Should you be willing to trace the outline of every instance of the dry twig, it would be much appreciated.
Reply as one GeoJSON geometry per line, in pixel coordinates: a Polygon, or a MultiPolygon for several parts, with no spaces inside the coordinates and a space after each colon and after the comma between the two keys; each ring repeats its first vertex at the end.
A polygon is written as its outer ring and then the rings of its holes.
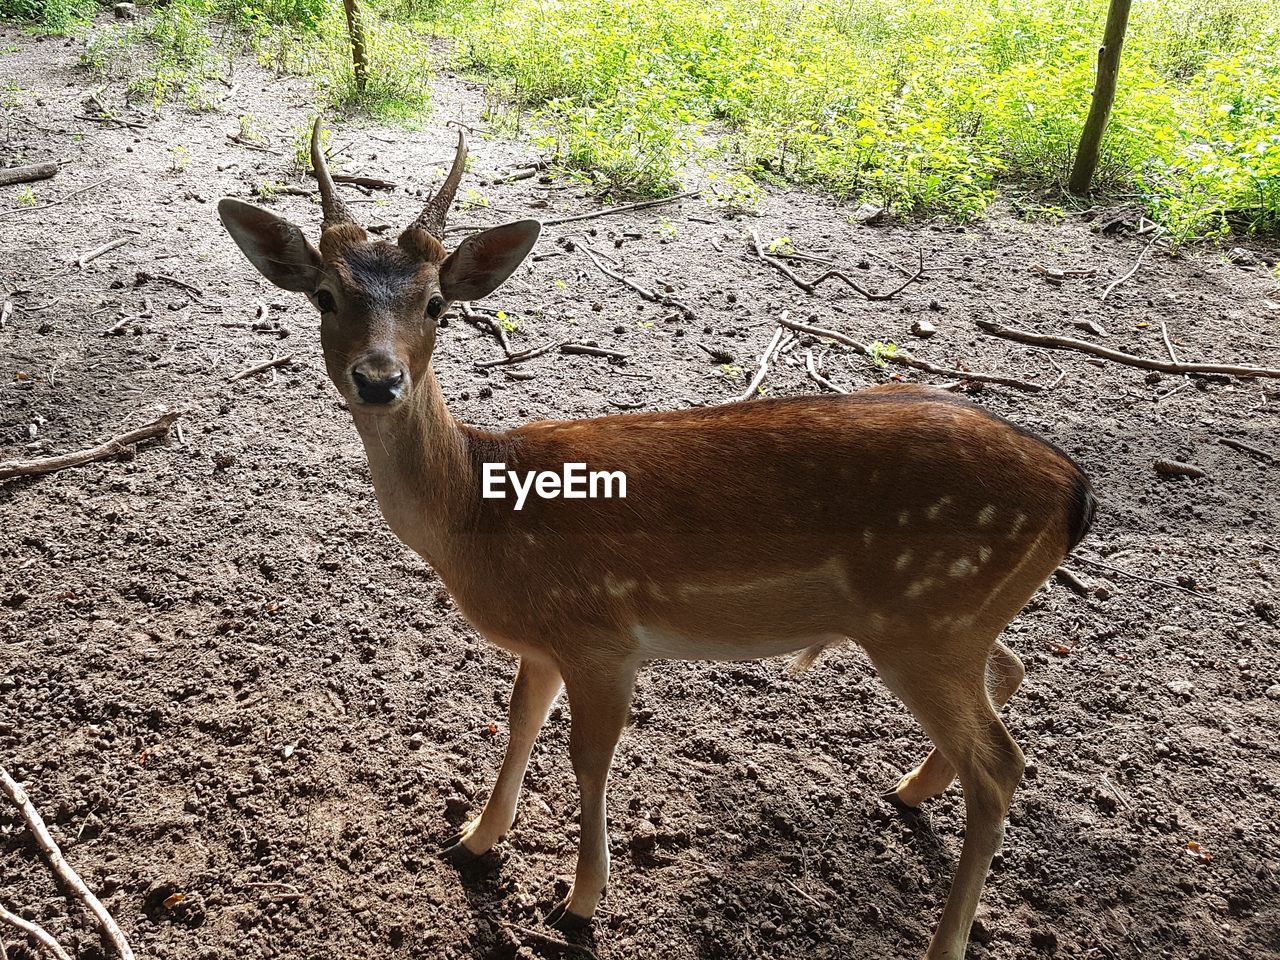
{"type": "Polygon", "coordinates": [[[81,255],[76,261],[77,265],[80,269],[84,268],[86,264],[111,251],[132,242],[132,237],[127,236],[112,240],[81,255]]]}
{"type": "Polygon", "coordinates": [[[114,179],[114,174],[95,182],[90,185],[67,194],[57,199],[47,203],[35,206],[13,208],[0,210],[0,217],[34,212],[47,209],[58,205],[92,190],[114,179]]]}
{"type": "Polygon", "coordinates": [[[52,178],[59,170],[58,164],[54,162],[43,163],[10,168],[0,168],[0,186],[6,186],[32,182],[52,178]]]}
{"type": "MultiPolygon", "coordinates": [[[[38,945],[42,947],[58,960],[71,960],[70,956],[47,931],[38,925],[23,918],[9,911],[0,904],[0,923],[7,924],[20,931],[38,945]]],[[[0,943],[0,956],[4,956],[2,943],[0,943]]]]}
{"type": "Polygon", "coordinates": [[[517,353],[513,353],[497,360],[478,362],[475,366],[480,369],[484,369],[515,364],[527,361],[546,354],[558,349],[562,344],[558,341],[553,341],[540,347],[528,349],[517,353]]]}
{"type": "Polygon", "coordinates": [[[806,350],[806,372],[809,378],[823,387],[833,392],[845,394],[851,392],[831,381],[820,373],[817,368],[813,355],[812,350],[806,350]]]}
{"type": "Polygon", "coordinates": [[[587,947],[575,944],[543,932],[506,921],[497,921],[505,928],[513,932],[518,933],[538,943],[561,951],[593,960],[596,960],[596,954],[587,947]]]}
{"type": "Polygon", "coordinates": [[[1169,581],[1147,577],[1077,554],[1072,555],[1074,560],[1126,577],[1180,592],[1196,597],[1221,608],[1228,608],[1227,604],[1216,598],[1169,581]]]}
{"type": "Polygon", "coordinates": [[[1163,228],[1159,228],[1154,233],[1151,239],[1141,252],[1130,270],[1107,286],[1102,295],[1101,299],[1103,303],[1115,288],[1129,279],[1136,273],[1145,258],[1163,233],[1163,228]]]}
{"type": "Polygon", "coordinates": [[[120,455],[131,445],[154,438],[167,436],[172,425],[181,414],[180,410],[163,415],[152,422],[118,436],[98,446],[72,453],[34,460],[0,462],[0,481],[19,476],[41,475],[120,455]]]}
{"type": "Polygon", "coordinates": [[[696,320],[696,315],[693,310],[681,302],[667,295],[658,293],[641,285],[608,266],[602,260],[603,255],[586,244],[581,243],[577,244],[588,256],[596,267],[607,276],[627,286],[640,295],[643,299],[679,310],[690,320],[696,320]]]}
{"type": "Polygon", "coordinates": [[[294,356],[290,354],[271,359],[245,369],[229,378],[229,382],[235,382],[264,372],[271,369],[285,365],[292,362],[294,356]]]}
{"type": "Polygon", "coordinates": [[[702,190],[691,190],[665,198],[623,205],[587,213],[549,219],[541,221],[544,227],[551,226],[614,215],[671,203],[699,195],[702,190]]]}
{"type": "Polygon", "coordinates": [[[93,894],[66,860],[22,786],[15,781],[4,768],[0,766],[0,789],[18,808],[25,822],[53,872],[67,889],[88,908],[97,921],[105,938],[112,943],[121,960],[134,960],[134,955],[123,933],[97,897],[93,894]]]}
{"type": "Polygon", "coordinates": [[[1269,462],[1276,462],[1276,456],[1264,450],[1246,443],[1230,438],[1220,437],[1219,442],[1224,445],[1241,451],[1250,453],[1259,457],[1269,462]]]}
{"type": "Polygon", "coordinates": [[[1206,475],[1206,471],[1199,467],[1186,463],[1164,459],[1158,459],[1153,462],[1153,467],[1157,473],[1163,476],[1185,476],[1193,478],[1201,478],[1206,475]]]}
{"type": "Polygon", "coordinates": [[[760,357],[758,369],[743,394],[736,399],[740,401],[745,401],[756,396],[757,391],[764,381],[768,373],[770,362],[779,349],[785,332],[784,327],[788,315],[785,311],[779,318],[779,325],[767,347],[760,357]]]}
{"type": "Polygon", "coordinates": [[[493,335],[506,355],[511,355],[511,350],[504,329],[498,321],[471,307],[469,303],[461,302],[457,306],[465,321],[479,329],[487,330],[493,335]]]}
{"type": "Polygon", "coordinates": [[[625,352],[583,344],[573,343],[562,343],[559,351],[564,354],[571,354],[624,359],[631,355],[625,352]]]}
{"type": "Polygon", "coordinates": [[[812,281],[806,281],[797,275],[779,259],[766,253],[763,247],[757,229],[751,228],[750,234],[757,257],[762,261],[781,273],[803,290],[812,294],[820,284],[830,279],[835,279],[844,283],[868,300],[877,301],[890,299],[909,285],[921,279],[924,274],[923,249],[919,254],[919,264],[916,271],[908,275],[904,282],[891,290],[884,292],[873,291],[863,286],[842,271],[833,269],[828,270],[812,281]]]}
{"type": "Polygon", "coordinates": [[[1280,369],[1225,364],[1194,363],[1165,361],[1141,357],[1076,339],[1043,334],[1008,326],[980,318],[976,323],[980,329],[995,336],[1048,349],[1077,351],[1139,368],[1178,374],[1220,374],[1245,377],[1280,377],[1280,369]]]}
{"type": "Polygon", "coordinates": [[[999,375],[967,371],[939,366],[917,358],[908,352],[900,349],[891,354],[874,354],[868,346],[840,332],[801,323],[785,318],[779,318],[778,323],[796,331],[836,341],[865,356],[875,358],[879,356],[883,361],[922,370],[931,373],[965,380],[1000,384],[1028,392],[1039,392],[1044,389],[1042,385],[999,375]]]}

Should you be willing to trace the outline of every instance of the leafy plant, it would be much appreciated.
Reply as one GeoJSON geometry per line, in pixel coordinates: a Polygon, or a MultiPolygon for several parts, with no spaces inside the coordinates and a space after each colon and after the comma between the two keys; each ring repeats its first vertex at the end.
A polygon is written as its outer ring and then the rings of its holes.
{"type": "Polygon", "coordinates": [[[894,343],[877,340],[868,345],[868,355],[877,366],[882,367],[887,367],[887,358],[891,358],[897,355],[898,348],[894,343]]]}

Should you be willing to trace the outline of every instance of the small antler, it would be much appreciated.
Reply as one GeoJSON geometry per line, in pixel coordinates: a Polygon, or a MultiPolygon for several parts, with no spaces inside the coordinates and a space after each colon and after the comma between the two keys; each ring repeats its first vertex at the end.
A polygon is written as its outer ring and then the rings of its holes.
{"type": "Polygon", "coordinates": [[[338,225],[356,222],[337,191],[333,180],[327,168],[322,145],[322,119],[317,115],[313,129],[311,141],[311,161],[320,191],[323,214],[322,231],[338,225]]]}
{"type": "Polygon", "coordinates": [[[437,239],[443,241],[446,219],[455,197],[465,165],[467,148],[465,136],[461,128],[458,132],[458,144],[452,167],[446,179],[439,190],[427,204],[416,220],[411,223],[409,229],[421,229],[437,239]]]}

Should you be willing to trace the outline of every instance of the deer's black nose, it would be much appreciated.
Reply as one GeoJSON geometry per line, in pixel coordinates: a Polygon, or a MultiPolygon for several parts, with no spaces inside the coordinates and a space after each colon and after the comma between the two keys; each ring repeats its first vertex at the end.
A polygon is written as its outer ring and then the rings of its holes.
{"type": "Polygon", "coordinates": [[[357,393],[362,401],[371,404],[389,404],[400,396],[406,379],[402,370],[384,368],[378,365],[362,363],[353,368],[351,374],[357,393]]]}

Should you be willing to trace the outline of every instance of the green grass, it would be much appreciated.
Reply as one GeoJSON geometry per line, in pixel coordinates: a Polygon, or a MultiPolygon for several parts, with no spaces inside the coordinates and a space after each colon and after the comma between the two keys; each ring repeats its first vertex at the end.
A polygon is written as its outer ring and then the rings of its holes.
{"type": "MultiPolygon", "coordinates": [[[[1089,101],[1106,3],[1077,0],[808,0],[556,0],[503,0],[468,4],[439,22],[457,38],[461,63],[498,79],[506,96],[535,112],[535,123],[562,160],[626,192],[651,195],[673,189],[701,131],[719,132],[719,148],[733,164],[757,177],[815,182],[843,196],[873,198],[904,214],[940,213],[964,219],[982,213],[1002,178],[1058,185],[1064,181],[1089,101]]],[[[1154,215],[1181,237],[1223,229],[1229,221],[1264,230],[1280,229],[1280,16],[1271,5],[1243,0],[1149,0],[1135,5],[1114,114],[1096,183],[1105,190],[1138,193],[1154,215]]]]}
{"type": "MultiPolygon", "coordinates": [[[[695,165],[714,172],[717,198],[737,210],[753,207],[759,182],[812,182],[843,197],[886,204],[901,215],[980,216],[1003,184],[1049,188],[1064,183],[1091,95],[1105,0],[569,0],[369,0],[364,4],[371,62],[370,86],[355,91],[341,5],[337,0],[172,0],[134,24],[109,24],[95,29],[88,56],[107,76],[130,60],[124,48],[147,46],[151,65],[128,75],[133,97],[201,102],[239,44],[247,41],[263,64],[315,78],[323,104],[408,119],[427,105],[431,32],[452,38],[457,66],[487,77],[506,106],[493,112],[495,130],[531,129],[562,166],[614,196],[652,196],[674,191],[695,165]]],[[[1107,197],[1139,201],[1179,239],[1236,230],[1280,233],[1280,7],[1257,0],[1140,0],[1134,7],[1115,109],[1095,183],[1107,197]]],[[[65,24],[84,14],[86,0],[0,0],[0,15],[65,24]]],[[[1048,210],[1074,202],[1052,195],[1028,202],[1027,209],[1048,210]]]]}

